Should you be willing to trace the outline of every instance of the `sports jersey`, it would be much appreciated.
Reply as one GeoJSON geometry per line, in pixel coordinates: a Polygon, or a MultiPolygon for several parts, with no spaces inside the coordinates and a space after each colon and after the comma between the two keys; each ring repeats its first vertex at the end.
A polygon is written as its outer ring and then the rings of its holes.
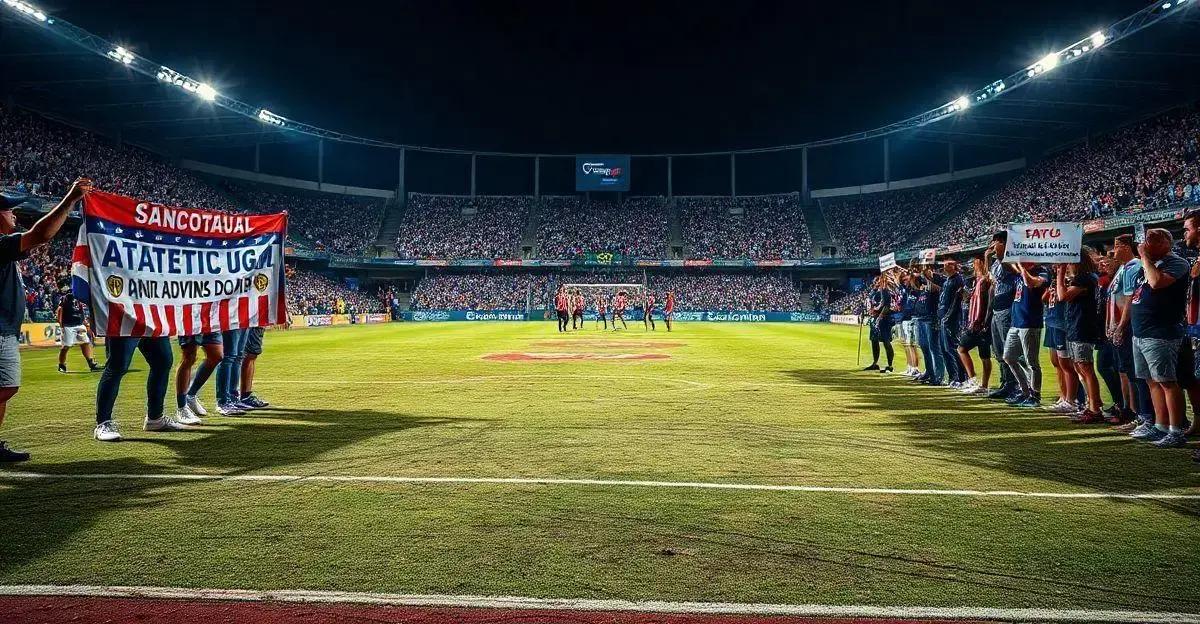
{"type": "Polygon", "coordinates": [[[645,302],[645,311],[649,312],[653,310],[655,303],[655,298],[652,296],[647,296],[645,302]]]}
{"type": "Polygon", "coordinates": [[[1085,291],[1072,300],[1057,306],[1065,309],[1065,328],[1068,341],[1086,343],[1098,343],[1102,335],[1102,326],[1097,304],[1097,292],[1099,288],[1098,277],[1093,273],[1081,273],[1067,279],[1067,286],[1074,288],[1079,288],[1085,291]]]}
{"type": "Polygon", "coordinates": [[[614,309],[619,312],[624,312],[626,308],[627,302],[626,296],[622,295],[618,295],[615,300],[614,309]]]}
{"type": "Polygon", "coordinates": [[[673,294],[668,294],[665,301],[664,308],[665,312],[669,313],[673,312],[674,307],[675,303],[675,299],[673,294]]]}
{"type": "Polygon", "coordinates": [[[1169,286],[1157,289],[1152,288],[1146,282],[1144,269],[1139,269],[1134,280],[1135,288],[1130,301],[1131,319],[1134,336],[1139,338],[1178,339],[1184,335],[1183,323],[1189,283],[1188,275],[1190,268],[1186,260],[1173,253],[1169,253],[1154,264],[1165,274],[1175,278],[1174,282],[1169,286]]]}
{"type": "Polygon", "coordinates": [[[1022,280],[1019,274],[997,259],[992,264],[990,271],[995,290],[992,306],[994,310],[1007,310],[1011,309],[1017,285],[1022,280]]]}
{"type": "Polygon", "coordinates": [[[561,293],[556,295],[555,300],[555,307],[556,311],[564,312],[567,311],[568,305],[568,297],[564,294],[561,293]]]}
{"type": "Polygon", "coordinates": [[[84,325],[84,316],[82,304],[71,294],[67,293],[61,299],[59,304],[61,311],[61,325],[65,327],[75,327],[84,325]]]}
{"type": "Polygon", "coordinates": [[[987,325],[987,319],[990,308],[989,304],[992,296],[991,291],[991,282],[990,278],[976,279],[968,300],[968,308],[966,318],[966,329],[973,331],[985,329],[987,325]]]}
{"type": "Polygon", "coordinates": [[[964,281],[962,275],[957,273],[946,278],[942,285],[938,306],[938,316],[949,327],[956,328],[960,319],[961,311],[958,300],[964,287],[964,281]]]}
{"type": "Polygon", "coordinates": [[[1024,329],[1033,328],[1039,328],[1044,327],[1042,294],[1048,286],[1047,274],[1038,266],[1030,270],[1031,276],[1043,278],[1044,282],[1040,287],[1032,288],[1025,284],[1024,279],[1019,282],[1014,293],[1012,312],[1012,327],[1024,329]]]}

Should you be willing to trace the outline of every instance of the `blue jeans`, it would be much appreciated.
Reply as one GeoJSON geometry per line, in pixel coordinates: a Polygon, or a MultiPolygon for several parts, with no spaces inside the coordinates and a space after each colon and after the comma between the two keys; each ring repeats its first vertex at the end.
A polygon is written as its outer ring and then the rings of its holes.
{"type": "Polygon", "coordinates": [[[111,420],[114,405],[119,392],[122,378],[128,372],[135,350],[140,350],[149,366],[147,382],[147,417],[156,420],[163,416],[165,398],[171,375],[173,356],[170,338],[107,337],[106,344],[107,361],[98,385],[96,403],[96,422],[101,423],[111,420]]]}
{"type": "Polygon", "coordinates": [[[222,332],[223,342],[223,357],[216,370],[216,391],[218,404],[236,402],[240,397],[240,373],[248,334],[246,329],[232,329],[222,332]]]}
{"type": "Polygon", "coordinates": [[[958,355],[959,337],[957,329],[958,321],[947,324],[943,322],[942,327],[940,345],[943,355],[945,368],[948,375],[948,381],[957,382],[966,382],[966,371],[958,355]]]}
{"type": "Polygon", "coordinates": [[[1121,385],[1117,367],[1117,360],[1116,349],[1110,342],[1103,341],[1098,344],[1095,364],[1097,372],[1103,380],[1113,398],[1115,405],[1120,408],[1125,408],[1124,401],[1121,391],[1121,385]]]}
{"type": "Polygon", "coordinates": [[[918,340],[926,366],[925,378],[936,383],[941,383],[945,374],[945,362],[942,354],[939,322],[928,319],[918,319],[918,340]]]}

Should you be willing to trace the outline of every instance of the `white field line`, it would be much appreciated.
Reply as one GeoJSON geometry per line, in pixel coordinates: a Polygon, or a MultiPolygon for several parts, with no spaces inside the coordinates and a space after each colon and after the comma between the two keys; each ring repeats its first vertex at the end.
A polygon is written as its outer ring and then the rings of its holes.
{"type": "Polygon", "coordinates": [[[0,481],[33,480],[85,481],[90,480],[226,481],[237,482],[320,482],[386,484],[511,485],[640,488],[666,488],[845,494],[856,495],[900,495],[978,497],[1009,497],[1065,499],[1180,500],[1200,500],[1200,494],[1088,492],[1036,492],[1004,490],[914,489],[729,483],[591,479],[474,477],[425,477],[346,475],[287,475],[265,474],[155,473],[150,474],[120,473],[45,473],[0,471],[0,481]]]}
{"type": "Polygon", "coordinates": [[[1016,608],[784,604],[645,601],[632,601],[608,599],[564,599],[503,596],[427,595],[295,590],[247,590],[68,585],[0,585],[0,596],[57,596],[150,599],[214,600],[253,602],[328,603],[414,607],[653,613],[704,615],[750,615],[757,616],[962,619],[1031,622],[1079,621],[1084,622],[1131,622],[1165,624],[1200,624],[1200,614],[1184,613],[1108,610],[1016,608]]]}

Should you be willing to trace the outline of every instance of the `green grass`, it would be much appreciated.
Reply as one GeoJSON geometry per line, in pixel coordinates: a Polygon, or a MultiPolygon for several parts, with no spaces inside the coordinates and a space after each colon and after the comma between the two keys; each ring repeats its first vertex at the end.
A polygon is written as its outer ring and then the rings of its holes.
{"type": "MultiPolygon", "coordinates": [[[[1117,608],[1199,611],[1200,549],[1195,548],[1200,502],[916,496],[579,486],[338,484],[325,482],[0,481],[0,583],[84,583],[756,602],[955,606],[1117,608]]],[[[354,326],[268,334],[257,390],[280,408],[243,418],[214,418],[194,433],[143,434],[144,362],[126,379],[117,412],[127,437],[120,445],[91,440],[95,374],[56,375],[53,350],[25,352],[25,387],[11,405],[3,436],[36,456],[18,470],[66,473],[181,473],[600,478],[897,488],[1200,493],[1200,475],[1186,452],[1149,449],[1103,427],[1079,427],[1048,413],[1019,410],[853,370],[857,330],[840,326],[686,324],[648,337],[684,343],[668,350],[670,360],[641,362],[505,363],[482,360],[483,353],[506,351],[621,351],[580,346],[537,346],[538,340],[559,339],[551,323],[354,326]]],[[[641,329],[616,336],[587,330],[568,339],[643,340],[641,329]]],[[[1056,387],[1048,362],[1046,388],[1056,387]]]]}

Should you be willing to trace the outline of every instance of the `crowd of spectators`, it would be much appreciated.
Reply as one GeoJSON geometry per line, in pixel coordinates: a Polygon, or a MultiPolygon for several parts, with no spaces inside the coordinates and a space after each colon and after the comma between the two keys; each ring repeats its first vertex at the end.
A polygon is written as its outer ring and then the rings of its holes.
{"type": "Polygon", "coordinates": [[[388,308],[379,290],[374,291],[353,287],[345,282],[314,272],[301,269],[288,265],[286,269],[288,308],[293,315],[387,313],[388,308]]]}
{"type": "Polygon", "coordinates": [[[19,266],[26,289],[26,308],[30,320],[43,321],[52,318],[64,288],[70,285],[70,263],[71,253],[74,242],[74,228],[63,228],[72,230],[62,232],[47,245],[37,247],[32,250],[28,258],[20,262],[19,266]]]}
{"type": "Polygon", "coordinates": [[[99,189],[172,205],[235,211],[236,206],[229,198],[197,176],[139,148],[127,145],[119,146],[94,134],[45,119],[27,112],[0,105],[0,186],[35,195],[56,197],[64,194],[75,178],[86,173],[99,189]]]}
{"type": "Polygon", "coordinates": [[[687,273],[650,275],[649,286],[655,293],[674,292],[679,310],[741,310],[764,311],[798,311],[806,308],[803,295],[789,275],[777,272],[726,274],[691,274],[687,273]]]}
{"type": "Polygon", "coordinates": [[[543,307],[550,277],[546,274],[523,273],[517,274],[475,273],[432,273],[419,281],[412,295],[411,308],[415,310],[441,309],[450,310],[525,310],[529,307],[543,307]]]}
{"type": "Polygon", "coordinates": [[[822,202],[823,213],[833,236],[841,244],[844,256],[853,257],[880,255],[899,248],[919,234],[947,211],[962,202],[978,187],[974,183],[933,188],[925,188],[878,193],[822,202]]]}
{"type": "Polygon", "coordinates": [[[533,200],[532,196],[493,196],[481,197],[414,194],[409,195],[403,222],[399,230],[396,243],[397,255],[402,258],[434,259],[479,258],[515,258],[533,200]]]}
{"type": "Polygon", "coordinates": [[[826,311],[831,314],[862,314],[867,308],[867,304],[869,291],[865,288],[848,292],[840,291],[834,291],[829,294],[830,299],[826,307],[826,311]]]}
{"type": "Polygon", "coordinates": [[[701,258],[801,259],[812,257],[812,244],[798,194],[737,197],[680,197],[675,200],[681,215],[682,231],[688,257],[701,258]]]}
{"type": "Polygon", "coordinates": [[[620,202],[591,201],[575,196],[570,197],[542,197],[537,249],[537,257],[551,259],[570,259],[585,252],[611,252],[631,256],[653,258],[665,258],[669,235],[668,216],[665,199],[661,197],[629,197],[620,202]]]}
{"type": "Polygon", "coordinates": [[[383,199],[325,193],[310,193],[223,180],[222,185],[247,211],[257,213],[272,213],[288,211],[288,238],[302,246],[341,255],[361,256],[375,240],[383,217],[384,203],[383,199]]]}
{"type": "Polygon", "coordinates": [[[1173,201],[1199,199],[1197,159],[1200,136],[1200,112],[1190,109],[1162,115],[1062,151],[1032,166],[936,230],[922,237],[923,244],[938,245],[968,242],[997,230],[1009,223],[1027,221],[1078,221],[1120,213],[1136,212],[1173,201]]]}

